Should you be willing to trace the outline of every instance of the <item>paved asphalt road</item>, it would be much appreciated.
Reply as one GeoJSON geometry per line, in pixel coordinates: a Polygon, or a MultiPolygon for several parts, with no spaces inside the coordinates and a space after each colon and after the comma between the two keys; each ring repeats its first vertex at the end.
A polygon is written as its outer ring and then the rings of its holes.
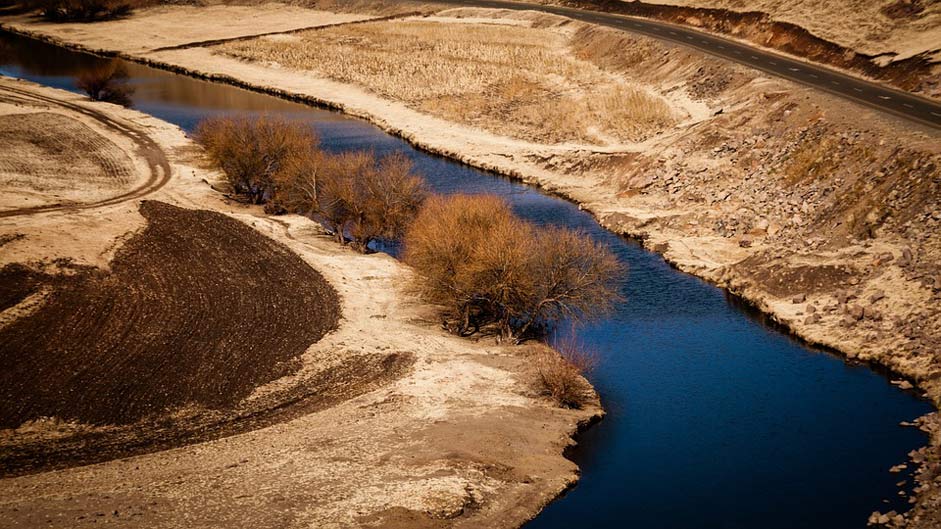
{"type": "Polygon", "coordinates": [[[652,20],[557,6],[551,6],[501,0],[434,0],[439,3],[459,5],[469,7],[498,8],[520,10],[536,10],[559,15],[582,21],[646,35],[687,46],[752,67],[767,73],[819,89],[876,109],[937,129],[941,129],[941,102],[936,102],[879,84],[863,80],[826,67],[790,58],[682,26],[652,20]]]}

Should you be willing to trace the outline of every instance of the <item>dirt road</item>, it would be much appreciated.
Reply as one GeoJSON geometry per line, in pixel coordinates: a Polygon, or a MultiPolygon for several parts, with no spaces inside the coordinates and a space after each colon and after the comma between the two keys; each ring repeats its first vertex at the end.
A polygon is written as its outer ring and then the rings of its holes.
{"type": "Polygon", "coordinates": [[[941,103],[841,72],[834,69],[800,60],[690,28],[658,21],[575,8],[504,0],[438,0],[438,3],[468,7],[521,10],[534,10],[564,16],[572,19],[635,33],[691,47],[709,54],[752,67],[764,72],[848,99],[868,107],[880,110],[935,129],[941,128],[941,103]]]}

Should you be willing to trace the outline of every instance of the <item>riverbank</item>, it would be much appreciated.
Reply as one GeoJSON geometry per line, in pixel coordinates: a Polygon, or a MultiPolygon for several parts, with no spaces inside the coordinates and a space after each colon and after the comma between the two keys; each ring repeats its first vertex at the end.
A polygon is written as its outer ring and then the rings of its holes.
{"type": "MultiPolygon", "coordinates": [[[[200,150],[176,127],[144,114],[27,82],[0,79],[2,123],[41,120],[46,134],[64,123],[83,133],[73,140],[100,146],[62,159],[32,160],[54,175],[49,164],[85,165],[98,163],[115,169],[106,186],[90,181],[91,193],[69,195],[49,210],[13,209],[16,194],[33,198],[49,189],[11,190],[1,207],[2,265],[20,263],[54,277],[70,278],[93,266],[103,274],[123,274],[128,257],[146,256],[146,247],[163,247],[152,234],[164,232],[177,239],[172,248],[186,247],[185,237],[198,235],[191,225],[178,233],[168,224],[197,214],[199,225],[243,240],[241,261],[250,261],[256,238],[262,247],[283,248],[321,275],[338,295],[341,316],[337,326],[283,366],[289,373],[261,383],[236,403],[194,404],[173,410],[171,416],[104,427],[50,418],[33,421],[0,435],[0,455],[18,460],[36,448],[39,467],[58,469],[0,479],[0,516],[10,524],[74,527],[107,522],[129,527],[303,526],[336,527],[380,523],[387,527],[518,527],[577,480],[577,467],[562,455],[576,431],[602,415],[597,402],[581,410],[559,409],[538,394],[531,359],[534,348],[489,346],[450,336],[439,329],[434,311],[403,290],[410,271],[386,254],[362,255],[335,244],[315,223],[297,216],[267,217],[257,208],[230,201],[211,187],[221,176],[207,167],[200,150]],[[180,439],[178,445],[140,445],[139,434],[159,430],[161,440],[180,439]],[[146,185],[147,166],[154,160],[160,186],[146,185]],[[161,153],[143,150],[129,138],[151,139],[161,153]],[[190,425],[199,425],[199,434],[175,436],[190,425]],[[69,445],[93,449],[88,460],[69,445]],[[123,451],[127,442],[139,449],[123,451]]],[[[5,308],[0,325],[7,326],[42,311],[60,297],[42,291],[5,308]]],[[[286,323],[289,317],[275,304],[254,309],[286,323]]],[[[169,266],[179,260],[166,256],[159,262],[133,265],[140,268],[169,266]]],[[[278,255],[268,255],[264,261],[283,271],[278,255]]],[[[200,305],[215,294],[208,287],[198,294],[200,305]]],[[[207,287],[229,278],[201,279],[207,287]]],[[[263,355],[260,344],[252,350],[258,363],[263,355]]],[[[230,313],[243,301],[229,300],[230,313]]],[[[54,184],[47,175],[37,183],[54,184]]]]}
{"type": "Polygon", "coordinates": [[[495,133],[500,122],[474,123],[471,115],[458,122],[423,112],[407,100],[375,95],[383,87],[354,85],[310,68],[287,67],[274,57],[251,57],[227,47],[141,52],[119,45],[100,50],[95,35],[104,35],[106,26],[85,26],[79,39],[56,27],[39,30],[26,20],[13,21],[11,28],[62,44],[118,54],[138,61],[301,100],[325,104],[366,119],[424,149],[530,182],[578,202],[614,231],[639,238],[679,268],[730,289],[806,340],[833,348],[850,358],[885,366],[921,388],[936,404],[939,400],[938,333],[940,280],[938,244],[930,235],[938,230],[938,145],[936,132],[916,130],[893,118],[692,52],[646,39],[538,15],[519,20],[506,13],[481,10],[454,10],[439,14],[441,24],[504,24],[510,33],[520,24],[566,35],[570,51],[581,60],[675,101],[691,100],[705,109],[641,142],[540,143],[537,136],[509,137],[495,133]],[[639,55],[624,57],[611,50],[643,50],[639,55]],[[611,53],[592,55],[591,49],[607,49],[611,53]]]}
{"type": "MultiPolygon", "coordinates": [[[[941,290],[935,247],[928,236],[936,224],[937,132],[906,129],[901,122],[826,96],[686,51],[612,31],[578,27],[582,45],[619,42],[611,39],[633,39],[651,51],[666,50],[680,74],[654,71],[648,85],[660,91],[686,91],[696,115],[644,142],[542,143],[531,137],[510,138],[415,110],[409,104],[377,96],[370,90],[271,62],[237,60],[223,47],[144,52],[117,43],[105,49],[92,36],[115,33],[105,26],[85,25],[81,39],[71,36],[70,28],[7,20],[6,28],[57,43],[94,52],[116,54],[149,64],[335,108],[370,121],[424,149],[542,186],[582,205],[613,230],[639,238],[680,268],[731,289],[807,340],[839,350],[851,358],[880,363],[921,384],[937,402],[934,327],[894,329],[895,320],[933,319],[932,305],[941,290]],[[702,59],[709,77],[683,80],[682,75],[696,69],[691,60],[702,59]],[[686,84],[710,82],[727,87],[708,92],[686,84]],[[871,181],[846,181],[849,172],[863,172],[871,181]],[[899,188],[913,182],[924,187],[921,195],[899,188]],[[875,203],[866,197],[883,193],[895,202],[875,203]],[[852,322],[844,315],[857,312],[854,302],[864,314],[852,322]],[[843,168],[827,154],[842,154],[843,168]],[[883,319],[865,318],[865,309],[871,305],[870,313],[883,319]],[[753,107],[764,101],[760,114],[753,107]]],[[[512,19],[513,14],[480,10],[451,10],[445,23],[469,23],[458,18],[512,19]]],[[[520,24],[559,25],[558,17],[532,14],[520,24]]]]}

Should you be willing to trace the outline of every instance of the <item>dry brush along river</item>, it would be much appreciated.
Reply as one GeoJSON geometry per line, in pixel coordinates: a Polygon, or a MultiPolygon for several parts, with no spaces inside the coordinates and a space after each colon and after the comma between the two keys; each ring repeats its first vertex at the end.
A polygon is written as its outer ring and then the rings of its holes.
{"type": "MultiPolygon", "coordinates": [[[[579,447],[570,454],[582,469],[581,483],[526,526],[534,528],[603,527],[712,528],[863,528],[871,511],[906,510],[908,501],[895,483],[909,479],[907,474],[891,474],[888,468],[905,461],[907,452],[927,443],[920,430],[899,425],[933,410],[929,404],[893,386],[884,375],[824,351],[812,349],[765,323],[760,315],[718,289],[670,267],[660,257],[601,228],[591,216],[570,203],[525,185],[421,152],[361,120],[226,85],[207,82],[135,64],[128,64],[134,86],[133,107],[191,131],[203,117],[236,112],[279,114],[311,123],[327,150],[370,149],[380,154],[392,151],[406,152],[437,193],[496,193],[506,198],[520,215],[534,222],[573,227],[608,245],[630,268],[624,283],[626,300],[605,320],[578,329],[579,338],[600,353],[600,366],[591,376],[609,415],[579,437],[579,447]]],[[[75,91],[74,75],[106,60],[0,32],[0,73],[75,91]]]]}

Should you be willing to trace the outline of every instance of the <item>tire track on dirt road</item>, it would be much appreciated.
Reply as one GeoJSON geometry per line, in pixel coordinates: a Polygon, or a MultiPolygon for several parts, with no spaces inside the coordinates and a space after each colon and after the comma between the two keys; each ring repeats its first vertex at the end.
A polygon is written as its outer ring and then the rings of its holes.
{"type": "Polygon", "coordinates": [[[73,211],[103,207],[144,197],[160,189],[170,181],[172,174],[170,164],[163,150],[144,130],[113,118],[103,112],[75,103],[40,94],[30,90],[17,88],[7,85],[0,85],[0,93],[6,93],[24,99],[60,107],[70,111],[79,113],[94,120],[103,126],[131,140],[137,147],[137,155],[145,159],[148,166],[149,174],[147,180],[138,187],[112,197],[88,203],[52,204],[4,211],[0,211],[0,218],[6,218],[58,211],[73,211]]]}

